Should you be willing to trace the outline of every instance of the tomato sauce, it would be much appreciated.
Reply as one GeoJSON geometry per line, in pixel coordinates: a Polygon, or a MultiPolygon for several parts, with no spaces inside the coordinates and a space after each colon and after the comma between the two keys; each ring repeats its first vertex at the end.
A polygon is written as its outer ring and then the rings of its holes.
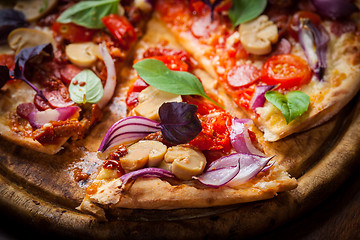
{"type": "Polygon", "coordinates": [[[187,103],[196,105],[198,108],[197,115],[202,125],[202,130],[198,136],[189,142],[190,145],[197,148],[202,151],[207,150],[213,150],[218,151],[222,153],[229,153],[231,149],[230,134],[230,129],[232,124],[233,118],[229,113],[216,106],[203,98],[199,97],[184,96],[184,101],[187,103]]]}

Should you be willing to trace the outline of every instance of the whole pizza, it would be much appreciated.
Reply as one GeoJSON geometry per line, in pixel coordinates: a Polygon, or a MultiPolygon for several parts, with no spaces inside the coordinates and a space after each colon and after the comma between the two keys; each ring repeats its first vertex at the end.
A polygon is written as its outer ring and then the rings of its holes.
{"type": "Polygon", "coordinates": [[[0,134],[2,138],[29,149],[50,155],[71,151],[73,145],[81,149],[92,149],[91,142],[98,142],[96,154],[99,167],[96,177],[92,178],[83,194],[83,201],[77,209],[105,221],[107,213],[123,208],[138,209],[161,209],[204,208],[264,200],[297,187],[297,180],[290,175],[277,156],[273,155],[272,142],[282,141],[290,135],[305,131],[324,123],[334,116],[358,93],[360,86],[360,1],[342,0],[155,0],[103,0],[99,1],[43,0],[18,1],[3,6],[0,13],[0,134]],[[105,122],[110,128],[98,127],[105,122]]]}

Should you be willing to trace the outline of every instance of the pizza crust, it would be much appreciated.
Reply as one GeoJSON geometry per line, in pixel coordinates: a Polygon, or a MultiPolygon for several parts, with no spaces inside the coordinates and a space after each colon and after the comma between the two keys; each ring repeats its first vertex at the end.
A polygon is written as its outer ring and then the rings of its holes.
{"type": "Polygon", "coordinates": [[[57,144],[51,144],[43,145],[38,142],[30,137],[27,137],[20,133],[17,133],[11,130],[9,124],[9,120],[10,114],[16,111],[16,108],[19,104],[33,101],[35,94],[34,90],[21,80],[15,80],[17,81],[7,85],[0,91],[0,136],[7,140],[12,142],[18,145],[40,152],[53,155],[60,151],[62,149],[62,145],[70,138],[60,138],[57,144]]]}
{"type": "Polygon", "coordinates": [[[259,173],[258,176],[246,183],[237,187],[236,189],[225,186],[217,188],[205,188],[188,182],[178,185],[173,185],[166,181],[158,178],[140,178],[136,180],[122,191],[120,189],[121,181],[119,178],[101,179],[96,179],[89,188],[95,187],[96,191],[87,195],[78,209],[95,215],[103,220],[105,211],[99,209],[125,208],[138,209],[159,209],[202,208],[242,203],[268,199],[276,196],[278,192],[287,191],[293,189],[297,186],[297,182],[295,178],[291,178],[282,167],[276,166],[266,173],[259,173]]]}

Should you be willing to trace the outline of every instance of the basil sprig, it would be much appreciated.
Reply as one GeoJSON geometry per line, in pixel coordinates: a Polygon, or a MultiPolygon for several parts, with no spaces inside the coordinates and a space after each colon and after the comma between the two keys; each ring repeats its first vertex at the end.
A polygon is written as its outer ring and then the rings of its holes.
{"type": "Polygon", "coordinates": [[[69,86],[69,91],[71,100],[79,104],[84,103],[82,104],[89,103],[96,103],[100,101],[103,96],[103,89],[101,81],[99,77],[89,69],[85,69],[76,75],[72,80],[69,86]]]}
{"type": "Polygon", "coordinates": [[[233,0],[232,2],[232,6],[228,13],[234,27],[238,26],[240,24],[251,20],[256,18],[257,17],[261,14],[262,14],[265,9],[267,4],[267,0],[233,0]]]}
{"type": "Polygon", "coordinates": [[[206,94],[201,83],[197,77],[190,73],[182,71],[174,71],[167,68],[165,64],[161,61],[153,59],[147,59],[140,61],[133,66],[136,70],[140,77],[147,83],[160,90],[180,95],[198,95],[203,97],[209,100],[215,104],[219,106],[219,104],[217,103],[208,96],[206,94]]]}
{"type": "Polygon", "coordinates": [[[265,98],[281,111],[285,119],[287,124],[288,124],[300,116],[307,111],[310,103],[310,97],[306,94],[304,92],[298,91],[294,91],[290,92],[285,95],[282,94],[276,91],[269,91],[265,93],[265,98]]]}
{"type": "Polygon", "coordinates": [[[91,1],[87,1],[81,1],[69,8],[61,14],[57,21],[61,23],[74,23],[81,26],[92,29],[99,29],[105,27],[101,20],[105,16],[112,14],[118,14],[118,5],[120,0],[109,0],[91,1]]]}

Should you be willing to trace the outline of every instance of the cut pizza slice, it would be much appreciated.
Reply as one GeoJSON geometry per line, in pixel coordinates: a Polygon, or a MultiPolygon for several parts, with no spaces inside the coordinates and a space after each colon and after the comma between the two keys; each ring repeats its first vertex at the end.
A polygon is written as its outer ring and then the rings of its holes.
{"type": "Polygon", "coordinates": [[[186,51],[179,49],[175,41],[158,21],[154,19],[148,23],[148,32],[140,42],[136,50],[137,59],[132,70],[127,74],[130,84],[126,100],[129,110],[129,116],[116,122],[105,135],[98,152],[98,157],[103,160],[103,166],[95,180],[87,189],[85,198],[78,209],[92,214],[101,219],[106,219],[105,209],[111,211],[118,208],[153,209],[201,208],[256,201],[272,198],[279,192],[291,190],[297,186],[297,180],[290,177],[283,167],[276,163],[276,157],[266,155],[262,146],[262,133],[257,130],[250,119],[241,118],[241,113],[234,110],[233,115],[226,111],[204,91],[203,84],[209,84],[191,73],[198,72],[197,65],[186,51]]]}
{"type": "Polygon", "coordinates": [[[307,4],[295,1],[258,1],[256,5],[251,1],[202,1],[158,0],[155,9],[158,17],[169,29],[181,44],[218,83],[215,87],[226,91],[234,103],[246,113],[264,133],[266,141],[276,141],[293,133],[302,131],[318,125],[334,116],[360,89],[360,63],[359,58],[360,40],[358,36],[358,9],[351,2],[341,8],[336,6],[340,2],[334,1],[328,9],[337,9],[333,11],[325,10],[315,3],[320,1],[311,1],[307,4]]]}
{"type": "Polygon", "coordinates": [[[0,38],[4,43],[0,57],[1,80],[0,115],[0,135],[5,138],[17,144],[43,153],[54,154],[61,150],[63,145],[70,139],[75,140],[83,138],[97,122],[101,120],[103,110],[114,94],[117,82],[117,76],[121,70],[126,59],[137,40],[141,35],[145,24],[151,13],[151,5],[144,1],[128,1],[122,5],[117,1],[65,1],[51,1],[44,7],[42,1],[15,1],[12,9],[3,9],[0,14],[2,29],[8,33],[0,38]],[[91,16],[86,15],[91,12],[91,16]]]}

